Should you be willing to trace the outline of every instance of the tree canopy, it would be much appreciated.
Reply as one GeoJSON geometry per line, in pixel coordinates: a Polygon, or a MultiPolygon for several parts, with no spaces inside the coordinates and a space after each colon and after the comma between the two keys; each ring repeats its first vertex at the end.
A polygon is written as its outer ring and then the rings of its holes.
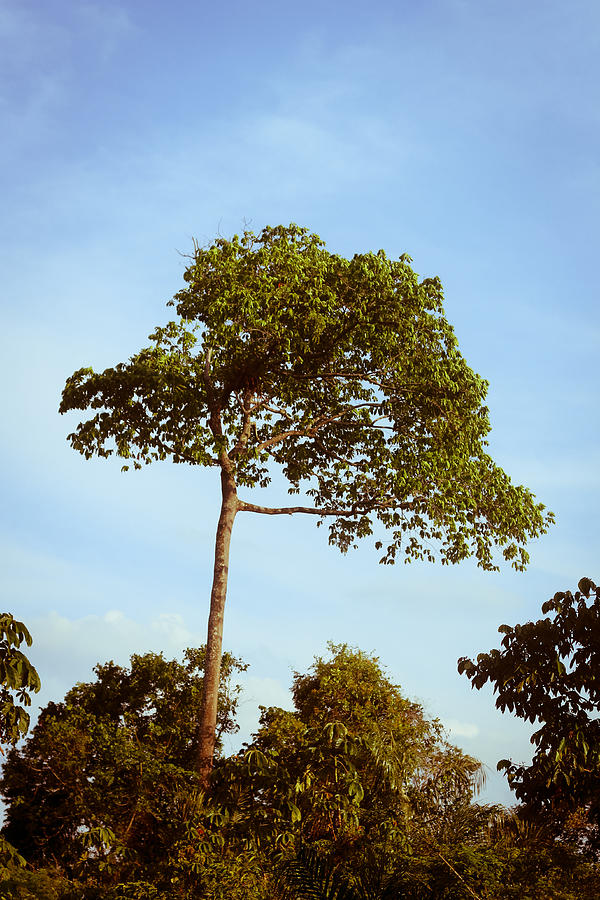
{"type": "MultiPolygon", "coordinates": [[[[121,858],[122,871],[158,852],[166,824],[173,815],[173,798],[179,790],[189,790],[195,783],[192,774],[204,660],[204,649],[187,649],[183,663],[165,660],[161,654],[133,655],[128,669],[109,662],[95,667],[96,681],[74,685],[61,703],[50,702],[42,712],[28,742],[9,753],[0,784],[7,806],[4,834],[30,861],[43,866],[59,859],[67,872],[76,871],[79,859],[103,862],[111,846],[121,858]]],[[[218,724],[218,751],[222,734],[234,731],[237,689],[230,686],[231,677],[246,666],[226,653],[222,670],[218,724]]]]}
{"type": "MultiPolygon", "coordinates": [[[[24,643],[29,647],[32,643],[32,637],[27,627],[10,613],[1,613],[0,618],[0,753],[5,754],[1,744],[15,745],[27,733],[30,723],[30,716],[26,708],[31,705],[31,694],[40,691],[41,683],[37,671],[28,658],[19,648],[24,643]]],[[[20,867],[26,864],[25,860],[5,837],[0,835],[0,881],[7,867],[20,867]]]]}
{"type": "MultiPolygon", "coordinates": [[[[483,568],[495,568],[492,552],[496,544],[517,569],[527,564],[526,541],[543,532],[551,519],[525,488],[515,486],[485,451],[489,422],[484,402],[488,383],[471,371],[459,351],[454,332],[444,316],[442,285],[437,277],[419,280],[406,255],[391,261],[382,250],[347,259],[327,251],[319,237],[295,225],[266,228],[258,236],[250,232],[197,249],[184,276],[187,286],[172,300],[180,319],[154,331],[151,345],[124,363],[98,374],[84,367],[67,380],[60,409],[98,410],[69,436],[72,446],[87,456],[116,454],[138,465],[169,457],[176,463],[228,467],[240,487],[267,486],[273,462],[281,467],[294,494],[304,487],[313,504],[289,509],[331,518],[330,541],[344,550],[370,532],[376,518],[390,531],[384,561],[391,562],[400,550],[408,558],[433,558],[432,542],[438,545],[442,561],[455,562],[473,554],[483,568]]],[[[280,512],[241,501],[239,510],[280,512]]]]}
{"type": "Polygon", "coordinates": [[[218,766],[216,774],[217,795],[228,796],[234,784],[250,789],[249,820],[253,834],[269,826],[290,846],[327,848],[334,853],[344,847],[348,865],[369,847],[385,845],[390,856],[427,843],[438,846],[446,813],[449,821],[466,800],[467,806],[482,779],[482,765],[447,742],[440,722],[426,718],[420,705],[407,699],[385,674],[377,658],[343,645],[329,644],[330,659],[318,657],[308,674],[295,673],[292,693],[295,711],[264,707],[259,729],[250,745],[218,766]]]}

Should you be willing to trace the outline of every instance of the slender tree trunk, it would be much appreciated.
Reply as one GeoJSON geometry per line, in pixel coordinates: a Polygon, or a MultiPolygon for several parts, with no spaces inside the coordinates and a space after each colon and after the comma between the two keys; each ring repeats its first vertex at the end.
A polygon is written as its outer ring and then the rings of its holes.
{"type": "Polygon", "coordinates": [[[232,528],[239,505],[234,478],[224,467],[221,472],[222,496],[221,510],[216,533],[214,570],[207,638],[202,703],[197,734],[197,759],[196,766],[203,789],[207,788],[212,767],[216,737],[217,715],[222,649],[224,612],[227,588],[229,555],[232,528]]]}

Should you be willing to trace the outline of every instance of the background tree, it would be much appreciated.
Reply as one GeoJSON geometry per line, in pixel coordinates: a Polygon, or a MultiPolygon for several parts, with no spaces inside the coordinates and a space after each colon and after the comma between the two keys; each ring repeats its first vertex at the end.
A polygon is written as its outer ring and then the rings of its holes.
{"type": "Polygon", "coordinates": [[[344,646],[330,645],[330,659],[318,658],[309,672],[295,675],[292,691],[295,710],[265,709],[254,741],[237,755],[217,763],[211,801],[220,805],[223,816],[219,828],[226,847],[246,846],[247,858],[267,860],[263,865],[276,875],[264,896],[290,900],[393,900],[398,897],[415,900],[505,900],[524,897],[569,900],[596,897],[600,880],[597,867],[588,863],[574,844],[557,839],[551,823],[543,820],[538,827],[500,807],[478,803],[475,799],[484,779],[481,764],[446,741],[440,723],[427,719],[419,705],[409,701],[385,675],[376,658],[344,646]]]}
{"type": "MultiPolygon", "coordinates": [[[[23,746],[10,752],[1,778],[0,789],[7,805],[4,834],[32,864],[40,866],[58,864],[65,873],[93,874],[100,881],[111,876],[111,867],[123,878],[168,855],[171,821],[176,814],[177,792],[189,792],[197,785],[193,767],[196,723],[201,699],[204,649],[188,649],[182,664],[155,654],[133,655],[129,669],[111,663],[95,666],[96,681],[72,687],[62,703],[50,703],[41,714],[31,736],[23,746]]],[[[225,653],[219,697],[218,735],[236,730],[234,717],[238,690],[230,687],[230,678],[246,666],[225,653]]]]}
{"type": "Polygon", "coordinates": [[[442,288],[438,278],[417,279],[407,256],[391,261],[384,252],[359,254],[349,260],[327,251],[320,238],[293,224],[218,240],[207,248],[197,247],[184,277],[187,285],[172,301],[180,318],[151,334],[152,344],[125,362],[98,374],[88,367],[75,372],[66,383],[59,411],[90,410],[94,414],[69,436],[72,446],[87,457],[116,454],[138,466],[159,459],[219,468],[222,490],[208,628],[204,695],[198,733],[198,768],[205,785],[212,765],[230,541],[233,524],[238,511],[276,515],[302,513],[330,521],[329,540],[345,552],[357,539],[371,534],[376,520],[388,531],[382,562],[392,563],[399,553],[406,559],[433,559],[435,545],[444,564],[474,556],[484,569],[495,569],[494,547],[519,570],[527,564],[526,541],[544,532],[552,518],[524,487],[515,486],[485,451],[489,425],[485,400],[487,384],[466,365],[442,309],[442,288]],[[309,500],[304,506],[268,507],[240,499],[237,488],[266,487],[273,462],[279,465],[294,494],[303,488],[309,500]]]}
{"type": "Polygon", "coordinates": [[[411,896],[408,889],[426,881],[440,865],[436,883],[461,883],[454,864],[464,870],[463,862],[456,859],[457,845],[480,842],[483,823],[489,824],[491,811],[472,802],[481,780],[481,764],[446,742],[440,722],[426,719],[420,706],[408,700],[385,675],[376,658],[344,646],[330,645],[331,659],[318,658],[309,673],[295,675],[292,690],[295,712],[274,708],[264,709],[258,733],[249,747],[217,766],[213,785],[215,802],[221,802],[225,810],[232,800],[238,816],[228,818],[230,833],[246,841],[251,852],[269,845],[273,865],[281,865],[291,896],[334,897],[342,887],[349,897],[411,896]]]}
{"type": "Polygon", "coordinates": [[[505,770],[516,796],[534,811],[543,810],[549,818],[553,811],[565,822],[564,811],[580,807],[595,827],[588,831],[588,839],[597,843],[597,827],[600,823],[600,602],[600,589],[588,578],[582,578],[576,592],[558,592],[541,607],[545,618],[512,627],[503,624],[500,628],[502,649],[479,654],[476,663],[466,657],[459,660],[458,669],[470,679],[473,687],[479,689],[489,682],[497,695],[496,706],[541,726],[530,738],[536,749],[531,765],[521,765],[502,759],[497,768],[505,770]]]}

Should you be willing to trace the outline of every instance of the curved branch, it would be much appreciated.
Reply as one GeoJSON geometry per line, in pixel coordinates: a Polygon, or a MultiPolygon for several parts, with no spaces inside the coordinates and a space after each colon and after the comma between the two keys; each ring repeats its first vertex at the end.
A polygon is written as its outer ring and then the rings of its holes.
{"type": "Polygon", "coordinates": [[[289,437],[295,436],[306,437],[310,437],[310,432],[307,430],[292,429],[275,435],[260,443],[254,449],[259,452],[275,444],[283,441],[289,437]]]}

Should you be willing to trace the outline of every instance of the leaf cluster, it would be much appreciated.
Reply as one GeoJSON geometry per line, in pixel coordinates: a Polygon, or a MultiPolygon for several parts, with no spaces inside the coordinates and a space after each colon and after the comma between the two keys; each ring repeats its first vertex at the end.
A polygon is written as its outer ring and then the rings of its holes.
{"type": "Polygon", "coordinates": [[[391,857],[421,842],[427,818],[435,819],[445,801],[449,819],[452,789],[458,804],[471,799],[479,764],[445,742],[439,722],[426,720],[419,705],[408,701],[383,673],[376,658],[342,645],[330,645],[331,659],[318,658],[308,674],[295,674],[293,689],[295,712],[274,708],[263,709],[259,730],[252,743],[236,756],[223,761],[216,771],[215,794],[226,807],[228,798],[233,797],[236,810],[244,810],[237,823],[238,833],[249,847],[275,846],[283,862],[291,859],[308,847],[348,870],[375,849],[391,857]]]}
{"type": "Polygon", "coordinates": [[[39,692],[41,685],[39,675],[25,654],[19,649],[22,643],[31,646],[32,638],[26,626],[8,613],[2,613],[0,617],[0,743],[15,744],[29,729],[30,717],[25,707],[31,706],[31,693],[39,692]],[[14,702],[16,698],[23,707],[14,702]]]}

